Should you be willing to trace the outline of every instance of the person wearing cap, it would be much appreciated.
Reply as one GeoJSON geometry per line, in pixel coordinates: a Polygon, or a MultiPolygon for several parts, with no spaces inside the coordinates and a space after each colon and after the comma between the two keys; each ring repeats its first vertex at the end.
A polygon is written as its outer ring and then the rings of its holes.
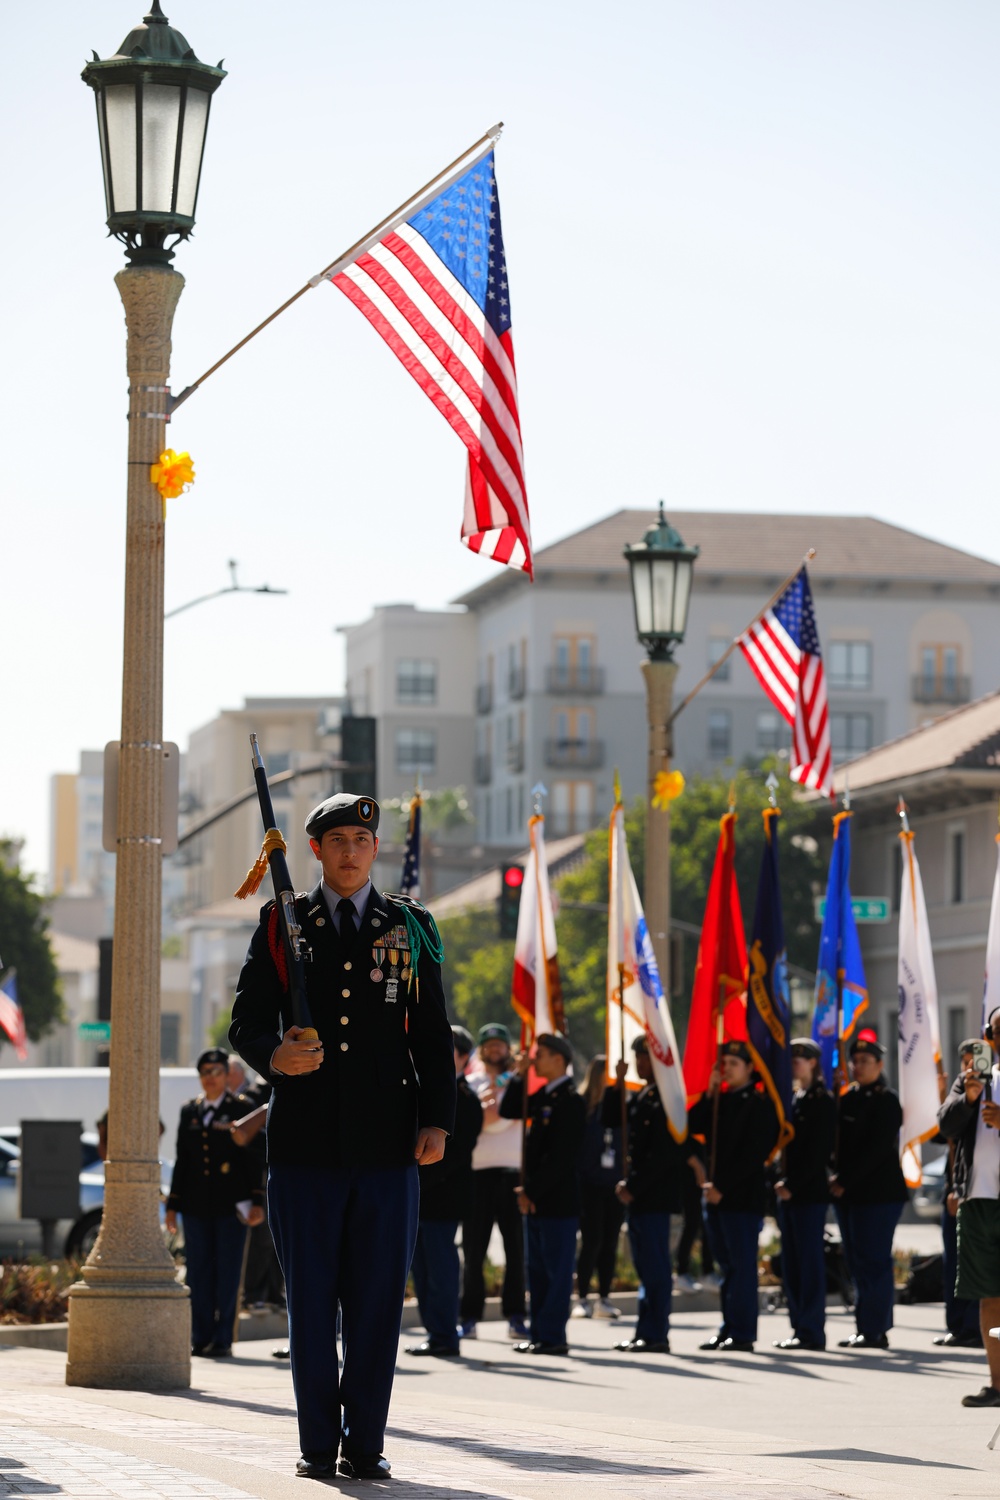
{"type": "Polygon", "coordinates": [[[986,1077],[973,1066],[966,1066],[952,1085],[938,1116],[942,1133],[955,1143],[955,1185],[960,1197],[957,1220],[958,1266],[956,1288],[957,1296],[978,1300],[982,1340],[987,1354],[990,1383],[979,1392],[962,1397],[963,1407],[1000,1407],[1000,1339],[990,1336],[989,1330],[1000,1325],[1000,1102],[1000,1006],[988,1013],[983,1036],[992,1046],[992,1068],[986,1077]]]}
{"type": "Polygon", "coordinates": [[[825,1348],[826,1278],[824,1228],[829,1202],[828,1167],[834,1145],[835,1109],[832,1095],[825,1086],[819,1045],[811,1038],[795,1038],[790,1046],[794,1089],[790,1120],[795,1134],[783,1152],[783,1168],[775,1184],[781,1240],[781,1270],[792,1329],[792,1336],[773,1341],[775,1348],[819,1351],[825,1348]]]}
{"type": "Polygon", "coordinates": [[[475,1043],[466,1028],[453,1024],[457,1096],[455,1126],[444,1158],[419,1169],[420,1183],[419,1225],[412,1264],[414,1285],[426,1339],[405,1349],[410,1356],[456,1357],[460,1352],[458,1327],[460,1267],[456,1238],[459,1223],[468,1210],[472,1187],[472,1153],[482,1126],[482,1107],[476,1094],[470,1089],[464,1075],[475,1043]]]}
{"type": "Polygon", "coordinates": [[[248,1227],[264,1222],[263,1154],[253,1144],[241,1148],[232,1138],[230,1126],[253,1108],[244,1096],[231,1093],[227,1087],[228,1053],[219,1047],[203,1051],[196,1064],[203,1092],[181,1107],[175,1153],[175,1160],[165,1218],[168,1231],[176,1234],[178,1212],[183,1220],[187,1284],[190,1293],[193,1355],[230,1356],[248,1227]]]}
{"type": "Polygon", "coordinates": [[[453,1042],[441,980],[439,939],[433,921],[420,905],[406,897],[382,895],[370,874],[378,851],[379,805],[370,797],[339,793],[316,806],[305,823],[311,849],[323,872],[312,891],[295,897],[295,911],[312,959],[305,967],[308,1002],[318,1039],[304,1038],[292,1019],[281,936],[274,902],[265,904],[238,981],[229,1040],[247,1063],[274,1085],[267,1128],[269,1217],[287,1294],[290,1354],[302,1453],[295,1472],[306,1478],[385,1478],[391,1469],[382,1452],[395,1364],[402,1307],[418,1221],[418,1167],[441,1159],[454,1122],[456,1083],[453,1042]],[[342,1311],[343,1373],[338,1370],[336,1339],[338,1302],[342,1311]]]}
{"type": "MultiPolygon", "coordinates": [[[[633,1336],[613,1345],[616,1350],[632,1354],[669,1353],[669,1317],[673,1278],[670,1247],[670,1216],[680,1211],[682,1200],[682,1167],[689,1152],[674,1143],[656,1084],[646,1035],[641,1035],[632,1042],[636,1070],[643,1085],[638,1092],[627,1094],[627,1169],[615,1192],[626,1209],[630,1244],[635,1269],[640,1281],[637,1321],[633,1336]]],[[[621,1058],[616,1067],[617,1084],[604,1092],[604,1120],[609,1127],[621,1122],[621,1094],[629,1064],[621,1058]]]]}
{"type": "MultiPolygon", "coordinates": [[[[541,1033],[536,1039],[535,1071],[545,1084],[528,1098],[529,1128],[525,1143],[524,1179],[517,1189],[518,1207],[524,1216],[531,1315],[529,1339],[514,1344],[516,1353],[533,1354],[567,1354],[566,1330],[572,1293],[577,1232],[581,1205],[580,1182],[580,1156],[584,1138],[586,1109],[582,1098],[573,1087],[569,1068],[573,1055],[568,1040],[558,1033],[541,1033]]],[[[504,1118],[519,1118],[531,1059],[526,1051],[517,1060],[517,1075],[511,1082],[499,1108],[504,1118]]]]}
{"type": "Polygon", "coordinates": [[[508,1336],[522,1342],[527,1339],[523,1221],[517,1206],[516,1189],[520,1180],[523,1126],[520,1119],[501,1118],[499,1108],[514,1071],[509,1029],[503,1023],[491,1022],[481,1026],[477,1038],[477,1056],[467,1075],[468,1085],[478,1094],[483,1110],[483,1127],[472,1156],[473,1186],[471,1205],[462,1225],[464,1271],[460,1315],[461,1338],[475,1338],[484,1311],[486,1294],[483,1266],[495,1225],[503,1241],[505,1263],[501,1292],[501,1310],[508,1323],[508,1336]]]}
{"type": "Polygon", "coordinates": [[[720,1292],[722,1319],[718,1332],[698,1347],[727,1354],[752,1352],[757,1334],[757,1250],[766,1204],[765,1163],[776,1146],[779,1130],[777,1117],[768,1096],[755,1088],[751,1053],[746,1043],[736,1039],[722,1045],[721,1069],[713,1069],[708,1089],[689,1114],[689,1136],[702,1137],[710,1178],[699,1155],[690,1159],[703,1187],[709,1235],[721,1275],[720,1292]]]}
{"type": "Polygon", "coordinates": [[[893,1322],[894,1289],[893,1236],[908,1195],[899,1157],[899,1134],[903,1119],[899,1097],[889,1088],[883,1075],[884,1049],[871,1029],[864,1029],[851,1040],[849,1051],[853,1084],[838,1098],[834,1174],[830,1182],[848,1266],[857,1290],[855,1310],[856,1333],[839,1342],[839,1347],[867,1350],[889,1348],[888,1331],[893,1322]]]}

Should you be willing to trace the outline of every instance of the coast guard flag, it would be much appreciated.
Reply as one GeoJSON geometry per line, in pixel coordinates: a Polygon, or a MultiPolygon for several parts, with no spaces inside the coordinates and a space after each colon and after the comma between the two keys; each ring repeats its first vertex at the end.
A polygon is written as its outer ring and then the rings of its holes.
{"type": "Polygon", "coordinates": [[[689,1107],[706,1092],[721,1042],[747,1039],[745,988],[747,960],[743,921],[734,865],[736,813],[723,815],[700,938],[683,1062],[689,1107]]]}
{"type": "Polygon", "coordinates": [[[631,1071],[625,1085],[633,1089],[643,1086],[636,1073],[632,1042],[637,1036],[646,1035],[657,1089],[672,1137],[680,1143],[687,1135],[687,1106],[685,1082],[671,1018],[627,850],[623,807],[619,796],[611,816],[609,847],[609,919],[607,980],[606,1037],[607,1077],[613,1083],[617,1061],[624,1055],[631,1071]]]}
{"type": "Polygon", "coordinates": [[[920,870],[914,850],[914,833],[906,829],[899,833],[904,857],[900,903],[898,965],[898,1033],[899,1089],[903,1120],[900,1144],[903,1172],[909,1187],[918,1187],[922,1180],[920,1144],[938,1133],[937,1113],[939,1106],[938,1069],[940,1058],[938,1004],[935,972],[920,870]]]}
{"type": "Polygon", "coordinates": [[[407,219],[398,223],[347,268],[328,277],[368,319],[466,445],[469,454],[462,539],[467,548],[532,575],[533,568],[512,340],[510,297],[492,148],[407,219]]]}
{"type": "Polygon", "coordinates": [[[420,839],[422,798],[416,792],[410,803],[409,824],[405,843],[400,893],[418,899],[420,895],[420,839]]]}
{"type": "Polygon", "coordinates": [[[530,849],[522,885],[515,944],[512,989],[512,1005],[528,1034],[527,1040],[532,1041],[540,1034],[567,1033],[567,1027],[563,1005],[555,929],[544,843],[544,818],[535,814],[529,820],[530,849]]]}
{"type": "Polygon", "coordinates": [[[11,969],[0,985],[0,1026],[10,1039],[21,1062],[26,1062],[28,1055],[26,1043],[27,1039],[23,1013],[18,1001],[15,970],[11,969]]]}
{"type": "MultiPolygon", "coordinates": [[[[850,1037],[858,1018],[869,1004],[860,946],[849,890],[851,812],[835,813],[833,820],[834,842],[831,857],[817,968],[812,1036],[820,1047],[823,1071],[828,1087],[834,1090],[844,1042],[850,1037]],[[838,975],[841,987],[840,1024],[838,1037],[838,975]]],[[[842,1085],[847,1083],[846,1068],[842,1075],[842,1085]]]]}
{"type": "Polygon", "coordinates": [[[790,1122],[792,1092],[790,1041],[790,1001],[787,977],[787,964],[779,881],[777,823],[781,816],[778,808],[764,808],[763,813],[765,840],[759,878],[748,966],[747,1008],[748,1042],[756,1068],[772,1101],[778,1118],[779,1130],[772,1157],[795,1135],[790,1122]]]}
{"type": "Polygon", "coordinates": [[[739,639],[740,648],[770,701],[793,729],[789,776],[795,781],[833,797],[832,762],[826,684],[808,574],[804,565],[776,602],[739,639]]]}
{"type": "Polygon", "coordinates": [[[984,1033],[988,1017],[1000,1006],[1000,835],[997,835],[997,865],[994,882],[988,930],[983,1002],[980,1035],[984,1033]]]}

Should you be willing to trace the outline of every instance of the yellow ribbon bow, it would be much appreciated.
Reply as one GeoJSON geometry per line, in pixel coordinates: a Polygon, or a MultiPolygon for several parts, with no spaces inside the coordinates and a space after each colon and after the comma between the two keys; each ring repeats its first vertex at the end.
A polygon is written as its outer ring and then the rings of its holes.
{"type": "Polygon", "coordinates": [[[190,455],[187,451],[178,454],[171,448],[162,452],[157,463],[152,464],[150,471],[150,480],[158,489],[162,497],[164,519],[166,516],[166,501],[177,497],[194,482],[195,473],[190,455]]]}
{"type": "Polygon", "coordinates": [[[666,809],[670,803],[681,795],[685,786],[685,780],[682,772],[678,770],[660,771],[655,778],[652,799],[652,806],[657,809],[666,809]]]}

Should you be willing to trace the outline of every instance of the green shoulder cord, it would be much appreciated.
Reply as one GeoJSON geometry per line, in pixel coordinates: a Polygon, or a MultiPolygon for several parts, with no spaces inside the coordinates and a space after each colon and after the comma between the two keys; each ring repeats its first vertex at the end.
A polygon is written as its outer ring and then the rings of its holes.
{"type": "Polygon", "coordinates": [[[430,931],[426,931],[408,904],[401,904],[410,945],[411,956],[410,975],[407,987],[408,991],[416,978],[416,999],[419,1003],[419,981],[418,966],[421,953],[425,949],[432,960],[439,965],[443,962],[444,956],[443,944],[436,924],[430,913],[425,911],[429,921],[430,931]]]}

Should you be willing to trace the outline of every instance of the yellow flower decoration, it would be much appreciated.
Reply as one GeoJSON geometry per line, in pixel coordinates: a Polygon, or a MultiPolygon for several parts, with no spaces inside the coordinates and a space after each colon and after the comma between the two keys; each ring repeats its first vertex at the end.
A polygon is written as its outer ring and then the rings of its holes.
{"type": "Polygon", "coordinates": [[[659,809],[666,809],[670,803],[681,795],[685,786],[685,778],[680,770],[660,771],[655,778],[652,800],[652,807],[659,809]]]}
{"type": "Polygon", "coordinates": [[[157,463],[152,465],[150,471],[150,480],[158,489],[162,497],[164,516],[166,516],[166,501],[177,497],[194,482],[195,473],[190,455],[187,451],[178,454],[172,448],[162,452],[157,463]]]}

